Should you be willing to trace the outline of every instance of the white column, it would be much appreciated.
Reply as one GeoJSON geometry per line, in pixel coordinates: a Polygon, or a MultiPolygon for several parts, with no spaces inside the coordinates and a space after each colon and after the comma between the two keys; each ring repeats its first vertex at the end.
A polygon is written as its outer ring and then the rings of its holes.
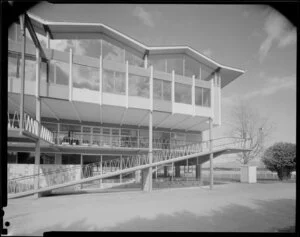
{"type": "Polygon", "coordinates": [[[193,75],[192,78],[192,103],[193,111],[193,115],[194,117],[196,113],[195,110],[195,75],[193,75]]]}
{"type": "MultiPolygon", "coordinates": [[[[120,170],[122,170],[122,154],[120,157],[120,170]]],[[[122,183],[122,174],[120,174],[120,183],[122,183]]]]}
{"type": "Polygon", "coordinates": [[[221,126],[221,76],[220,72],[218,72],[219,80],[219,85],[218,89],[219,97],[218,95],[219,102],[218,100],[219,110],[219,114],[218,112],[219,116],[219,126],[221,126]]]}
{"type": "Polygon", "coordinates": [[[128,61],[126,61],[126,74],[125,81],[126,79],[125,84],[126,101],[126,108],[128,108],[128,104],[129,92],[129,72],[128,61]]]}
{"type": "Polygon", "coordinates": [[[215,105],[214,101],[215,85],[214,80],[215,82],[215,75],[211,81],[210,95],[211,99],[210,97],[211,101],[211,105],[210,109],[211,113],[211,117],[214,118],[214,105],[215,105]]]}
{"type": "MultiPolygon", "coordinates": [[[[83,156],[81,153],[80,160],[80,176],[82,180],[83,178],[83,156]]],[[[82,189],[83,188],[83,184],[80,184],[79,188],[82,189]]]]}
{"type": "Polygon", "coordinates": [[[73,48],[70,48],[69,59],[69,101],[72,101],[72,89],[73,85],[72,84],[73,78],[72,73],[73,75],[72,70],[73,58],[72,49],[73,48]]]}
{"type": "Polygon", "coordinates": [[[22,134],[22,131],[24,122],[24,98],[25,80],[25,59],[26,41],[26,36],[25,21],[25,17],[26,16],[22,15],[20,17],[20,23],[22,38],[22,50],[21,55],[22,59],[21,70],[21,76],[20,101],[20,126],[20,134],[22,134]]]}
{"type": "Polygon", "coordinates": [[[209,141],[210,147],[209,146],[210,155],[210,189],[214,188],[213,187],[213,150],[212,133],[212,118],[209,118],[209,139],[210,143],[209,141]]]}
{"type": "Polygon", "coordinates": [[[102,60],[102,56],[100,53],[99,62],[99,103],[101,107],[102,103],[102,93],[103,87],[102,89],[103,82],[102,82],[103,80],[103,76],[102,78],[103,72],[103,65],[102,60]]]}
{"type": "MultiPolygon", "coordinates": [[[[40,141],[41,121],[41,109],[40,90],[40,52],[38,48],[36,48],[36,95],[35,93],[36,101],[36,120],[38,123],[38,140],[36,141],[35,152],[35,158],[34,175],[37,175],[35,176],[34,185],[34,189],[37,190],[39,189],[39,178],[40,158],[40,141]]],[[[34,196],[37,198],[41,196],[39,195],[41,194],[37,193],[34,196]]]]}
{"type": "Polygon", "coordinates": [[[172,109],[172,113],[174,113],[174,109],[175,97],[175,72],[176,71],[172,70],[172,83],[171,90],[172,88],[171,95],[172,109]]]}
{"type": "MultiPolygon", "coordinates": [[[[102,160],[102,154],[100,157],[100,175],[104,174],[103,173],[102,160]]],[[[99,184],[99,188],[102,188],[102,179],[100,179],[99,184]]]]}

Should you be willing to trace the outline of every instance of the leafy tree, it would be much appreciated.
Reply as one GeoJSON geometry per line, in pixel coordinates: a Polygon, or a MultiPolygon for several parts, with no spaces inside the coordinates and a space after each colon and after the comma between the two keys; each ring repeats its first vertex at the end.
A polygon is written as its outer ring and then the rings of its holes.
{"type": "Polygon", "coordinates": [[[296,145],[291,143],[287,143],[279,142],[281,143],[276,143],[267,149],[264,153],[262,159],[262,161],[269,170],[277,173],[280,180],[286,180],[291,178],[291,172],[295,171],[296,167],[296,145]]]}
{"type": "Polygon", "coordinates": [[[251,107],[251,103],[241,99],[239,99],[230,112],[230,121],[227,122],[230,128],[228,134],[233,137],[245,138],[250,140],[250,147],[251,151],[243,152],[237,154],[239,160],[243,165],[247,165],[250,161],[259,156],[263,153],[264,147],[264,140],[270,136],[274,129],[274,125],[266,118],[261,117],[259,113],[255,109],[251,107]]]}

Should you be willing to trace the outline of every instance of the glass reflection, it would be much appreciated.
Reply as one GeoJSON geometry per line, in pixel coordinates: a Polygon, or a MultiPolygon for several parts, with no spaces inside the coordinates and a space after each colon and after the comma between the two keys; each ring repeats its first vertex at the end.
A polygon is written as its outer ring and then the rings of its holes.
{"type": "Polygon", "coordinates": [[[132,96],[137,96],[142,97],[149,98],[149,78],[137,75],[131,74],[129,74],[129,95],[132,96]]]}
{"type": "Polygon", "coordinates": [[[190,85],[186,85],[178,83],[175,83],[175,101],[176,103],[180,103],[191,104],[191,87],[190,85]]]}
{"type": "Polygon", "coordinates": [[[125,73],[121,72],[111,71],[112,70],[103,69],[103,91],[106,92],[125,95],[125,73]]]}
{"type": "Polygon", "coordinates": [[[210,94],[210,89],[206,88],[203,88],[203,106],[208,107],[212,106],[211,105],[210,94]]]}
{"type": "Polygon", "coordinates": [[[91,90],[99,91],[99,69],[81,65],[75,64],[73,64],[73,85],[74,87],[83,89],[83,88],[91,90]]]}

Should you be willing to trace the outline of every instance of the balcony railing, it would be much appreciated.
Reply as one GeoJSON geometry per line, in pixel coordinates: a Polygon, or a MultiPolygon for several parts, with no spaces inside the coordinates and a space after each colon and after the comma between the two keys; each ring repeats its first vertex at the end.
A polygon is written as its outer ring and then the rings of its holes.
{"type": "MultiPolygon", "coordinates": [[[[70,146],[76,147],[77,146],[97,147],[106,148],[114,148],[118,147],[122,148],[149,148],[149,138],[145,137],[136,137],[125,135],[93,134],[81,133],[73,133],[72,135],[68,135],[68,132],[61,132],[59,133],[54,133],[54,140],[57,145],[70,146]]],[[[158,138],[154,138],[152,143],[154,149],[173,149],[177,147],[182,146],[188,145],[197,142],[195,141],[188,141],[176,139],[170,139],[172,140],[158,138]]]]}
{"type": "Polygon", "coordinates": [[[44,140],[48,142],[53,144],[54,142],[54,138],[53,133],[46,128],[37,121],[29,116],[28,114],[24,113],[23,122],[23,126],[20,126],[20,113],[16,110],[13,115],[8,113],[7,112],[8,118],[8,130],[11,130],[22,129],[35,137],[39,137],[44,140]],[[39,126],[41,130],[39,134],[39,126]]]}

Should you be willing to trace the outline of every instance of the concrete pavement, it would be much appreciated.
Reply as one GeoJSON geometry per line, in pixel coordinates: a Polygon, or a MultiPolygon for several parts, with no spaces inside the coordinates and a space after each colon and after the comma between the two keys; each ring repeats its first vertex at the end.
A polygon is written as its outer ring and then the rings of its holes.
{"type": "Polygon", "coordinates": [[[151,193],[145,193],[138,191],[115,193],[95,193],[72,195],[43,197],[39,199],[29,197],[9,200],[5,212],[4,221],[9,221],[8,235],[41,235],[46,231],[58,230],[64,231],[172,231],[229,232],[233,231],[244,232],[272,232],[295,225],[295,213],[296,183],[267,182],[254,184],[231,183],[222,185],[216,185],[213,190],[197,187],[156,190],[151,193]]]}

